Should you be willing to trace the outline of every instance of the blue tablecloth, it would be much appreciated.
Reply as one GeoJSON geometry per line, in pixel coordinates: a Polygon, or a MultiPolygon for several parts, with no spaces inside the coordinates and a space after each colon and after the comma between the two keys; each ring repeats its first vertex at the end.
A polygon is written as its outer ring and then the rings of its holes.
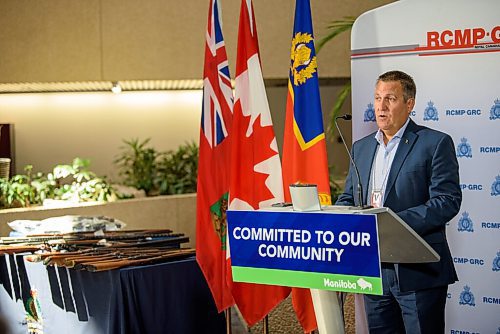
{"type": "Polygon", "coordinates": [[[42,264],[26,262],[21,255],[0,256],[0,314],[8,321],[13,333],[27,333],[26,315],[24,306],[29,299],[31,290],[36,289],[38,293],[39,308],[42,315],[44,333],[69,333],[73,334],[84,333],[183,333],[225,333],[225,319],[223,314],[218,314],[206,282],[194,258],[173,262],[94,273],[57,267],[46,267],[42,264]]]}

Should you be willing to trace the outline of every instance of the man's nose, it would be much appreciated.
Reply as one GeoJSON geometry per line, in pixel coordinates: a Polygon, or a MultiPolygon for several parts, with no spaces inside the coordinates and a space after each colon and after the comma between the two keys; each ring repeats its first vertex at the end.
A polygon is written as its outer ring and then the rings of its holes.
{"type": "Polygon", "coordinates": [[[376,102],[375,109],[378,110],[386,110],[388,109],[388,105],[383,99],[382,101],[376,102]]]}

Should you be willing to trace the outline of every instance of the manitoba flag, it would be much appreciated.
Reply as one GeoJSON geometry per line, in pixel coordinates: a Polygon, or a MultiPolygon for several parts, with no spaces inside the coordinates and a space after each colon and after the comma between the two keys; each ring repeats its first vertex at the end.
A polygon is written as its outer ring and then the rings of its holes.
{"type": "Polygon", "coordinates": [[[219,312],[235,304],[226,279],[227,272],[226,265],[226,213],[228,202],[230,153],[233,99],[227,59],[220,18],[220,5],[218,0],[211,0],[208,17],[208,25],[206,35],[203,98],[199,150],[199,167],[198,172],[197,197],[196,257],[206,279],[219,312]]]}
{"type": "MultiPolygon", "coordinates": [[[[331,204],[328,165],[318,80],[316,52],[315,53],[310,4],[309,0],[296,0],[295,20],[291,46],[291,57],[289,75],[282,163],[285,195],[285,201],[291,201],[288,185],[296,183],[317,184],[321,204],[326,205],[331,204]]],[[[317,327],[309,289],[294,289],[292,293],[294,309],[303,328],[306,332],[310,332],[317,327]]]]}
{"type": "MultiPolygon", "coordinates": [[[[235,86],[235,100],[232,133],[232,142],[230,196],[230,210],[252,210],[269,206],[274,203],[283,201],[282,175],[278,150],[261,70],[256,24],[251,0],[242,0],[240,14],[235,86]]],[[[281,301],[289,294],[290,288],[244,283],[232,282],[232,293],[236,303],[246,322],[251,326],[263,318],[281,301]]]]}

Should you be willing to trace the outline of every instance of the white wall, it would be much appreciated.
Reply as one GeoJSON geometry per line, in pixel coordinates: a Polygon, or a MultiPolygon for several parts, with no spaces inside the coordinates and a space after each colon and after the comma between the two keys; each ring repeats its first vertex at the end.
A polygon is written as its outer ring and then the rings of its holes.
{"type": "Polygon", "coordinates": [[[106,93],[53,93],[31,94],[8,94],[0,95],[0,123],[14,123],[16,170],[17,174],[22,172],[25,165],[34,164],[34,170],[47,172],[56,164],[70,163],[74,157],[87,158],[91,160],[91,169],[100,175],[117,176],[112,162],[120,151],[123,139],[137,138],[142,139],[151,138],[151,146],[161,151],[175,148],[186,141],[191,140],[198,142],[202,95],[202,91],[162,91],[160,92],[124,92],[120,94],[106,93]]]}
{"type": "MultiPolygon", "coordinates": [[[[74,157],[78,157],[91,159],[91,170],[101,176],[106,175],[116,180],[117,173],[112,162],[120,151],[123,139],[137,138],[142,139],[151,138],[151,146],[161,151],[177,148],[182,143],[192,140],[199,142],[199,124],[201,116],[202,91],[190,91],[123,92],[117,95],[110,92],[87,93],[0,94],[0,123],[14,123],[15,159],[16,173],[22,173],[25,165],[32,164],[35,171],[49,171],[54,165],[70,163],[74,157]]],[[[279,86],[266,88],[279,148],[282,148],[287,88],[279,86]]],[[[335,165],[334,175],[343,179],[348,167],[347,155],[341,144],[327,136],[327,146],[329,163],[335,165]]],[[[330,111],[344,82],[321,87],[322,105],[326,129],[330,111]]],[[[346,141],[350,144],[350,123],[340,122],[346,141]]],[[[351,106],[349,99],[343,108],[342,113],[349,113],[351,106]]]]}

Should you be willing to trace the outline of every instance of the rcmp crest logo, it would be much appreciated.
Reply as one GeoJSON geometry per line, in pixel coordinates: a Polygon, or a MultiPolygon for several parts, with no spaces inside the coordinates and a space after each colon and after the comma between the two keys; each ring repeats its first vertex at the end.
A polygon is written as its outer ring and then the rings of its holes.
{"type": "Polygon", "coordinates": [[[364,112],[364,122],[375,122],[375,112],[374,107],[372,103],[367,104],[367,108],[364,112]]]}
{"type": "Polygon", "coordinates": [[[439,120],[438,113],[437,109],[435,107],[433,102],[431,101],[429,101],[427,106],[424,112],[424,116],[423,120],[426,121],[437,121],[439,120]]]}
{"type": "Polygon", "coordinates": [[[494,104],[491,108],[490,111],[490,115],[489,119],[491,120],[500,119],[500,99],[496,99],[494,102],[494,104]]]}
{"type": "Polygon", "coordinates": [[[458,222],[458,231],[461,232],[474,232],[473,225],[473,223],[469,216],[469,213],[464,211],[458,222]]]}
{"type": "Polygon", "coordinates": [[[468,158],[472,158],[472,152],[471,145],[468,143],[466,138],[461,138],[461,143],[458,144],[457,149],[457,158],[465,157],[468,158]]]}
{"type": "Polygon", "coordinates": [[[500,271],[500,251],[498,252],[497,252],[496,256],[493,261],[492,268],[493,271],[500,271]]]}
{"type": "Polygon", "coordinates": [[[499,196],[500,194],[500,175],[498,175],[493,183],[491,187],[491,196],[499,196]]]}
{"type": "Polygon", "coordinates": [[[291,51],[291,71],[293,78],[293,82],[295,86],[298,86],[305,83],[308,79],[312,78],[317,69],[317,62],[316,57],[313,53],[314,43],[312,35],[308,33],[303,33],[297,32],[292,40],[291,51]]]}
{"type": "Polygon", "coordinates": [[[470,291],[470,287],[467,286],[467,284],[464,288],[464,290],[460,293],[460,297],[459,304],[462,305],[466,305],[475,306],[474,296],[472,292],[470,291]]]}

